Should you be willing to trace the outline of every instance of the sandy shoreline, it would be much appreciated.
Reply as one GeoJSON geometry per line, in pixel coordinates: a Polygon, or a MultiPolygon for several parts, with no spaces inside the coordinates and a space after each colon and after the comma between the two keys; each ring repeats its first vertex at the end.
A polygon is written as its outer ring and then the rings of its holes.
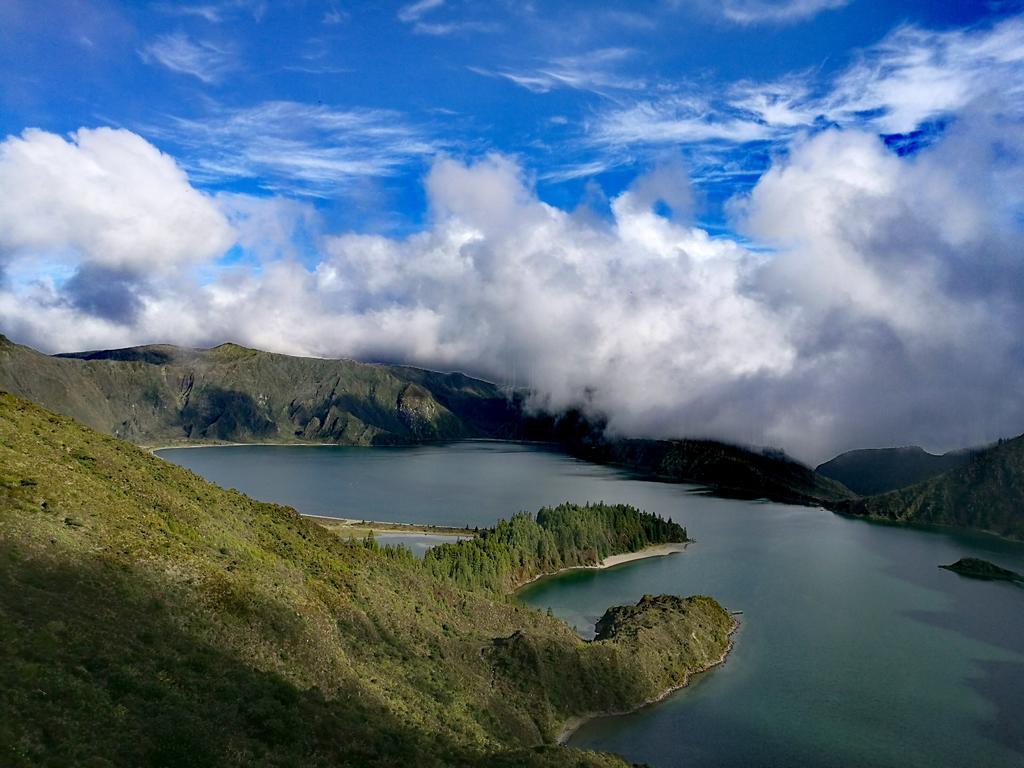
{"type": "Polygon", "coordinates": [[[557,448],[558,444],[550,441],[520,440],[508,440],[497,438],[476,437],[446,440],[399,443],[392,445],[372,445],[332,442],[276,441],[243,442],[223,441],[189,441],[160,445],[137,444],[140,449],[153,453],[163,450],[185,448],[242,447],[249,446],[304,447],[384,448],[400,448],[437,446],[463,442],[518,444],[534,446],[549,446],[557,448]]]}
{"type": "Polygon", "coordinates": [[[643,702],[630,710],[588,713],[569,718],[564,725],[557,739],[557,744],[565,745],[574,733],[584,724],[590,720],[603,717],[610,717],[631,714],[661,701],[682,688],[686,687],[694,675],[700,674],[724,663],[733,648],[732,636],[738,630],[740,623],[736,616],[732,615],[733,625],[728,634],[728,642],[720,657],[688,675],[680,684],[670,687],[657,696],[643,702]]]}
{"type": "Polygon", "coordinates": [[[233,447],[262,446],[316,447],[365,447],[363,446],[351,446],[342,444],[326,442],[184,442],[182,443],[152,446],[140,445],[142,449],[154,454],[159,451],[186,448],[190,449],[197,448],[233,447]]]}
{"type": "Polygon", "coordinates": [[[577,570],[601,570],[621,565],[633,561],[655,557],[659,557],[684,552],[690,542],[673,543],[653,545],[634,552],[618,554],[609,556],[600,563],[595,565],[586,565],[566,567],[553,572],[540,574],[525,582],[515,587],[513,591],[517,591],[539,580],[555,576],[567,572],[577,570]]]}

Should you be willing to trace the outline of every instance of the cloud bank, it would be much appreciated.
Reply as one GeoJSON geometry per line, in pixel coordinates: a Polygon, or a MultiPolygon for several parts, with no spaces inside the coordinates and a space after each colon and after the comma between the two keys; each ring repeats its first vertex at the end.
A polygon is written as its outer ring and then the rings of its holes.
{"type": "Polygon", "coordinates": [[[311,206],[291,200],[198,193],[173,159],[128,131],[80,129],[69,140],[37,130],[0,143],[0,203],[0,327],[15,339],[52,351],[156,342],[208,345],[227,340],[288,353],[404,361],[438,368],[459,369],[534,389],[538,402],[555,408],[582,402],[609,415],[612,428],[628,434],[709,436],[748,443],[778,445],[812,462],[849,447],[916,442],[947,449],[1024,430],[1024,398],[1012,384],[1024,375],[1024,349],[1015,330],[1024,327],[1024,237],[1024,139],[1018,122],[983,104],[970,107],[936,144],[907,157],[897,156],[876,134],[832,128],[795,139],[748,194],[730,205],[738,231],[766,247],[751,250],[739,239],[712,236],[691,222],[689,181],[678,162],[655,167],[600,209],[561,210],[538,199],[526,171],[511,158],[494,153],[472,163],[440,156],[424,179],[430,222],[419,232],[402,238],[346,233],[319,237],[313,259],[291,247],[294,231],[317,217],[311,206]]]}

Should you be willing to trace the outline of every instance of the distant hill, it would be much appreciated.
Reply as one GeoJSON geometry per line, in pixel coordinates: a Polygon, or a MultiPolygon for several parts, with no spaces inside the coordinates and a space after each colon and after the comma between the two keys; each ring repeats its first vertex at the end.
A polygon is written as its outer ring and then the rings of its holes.
{"type": "Polygon", "coordinates": [[[293,357],[226,344],[206,350],[160,345],[49,356],[0,336],[0,388],[72,417],[97,430],[146,446],[194,442],[325,442],[354,445],[386,445],[472,438],[519,439],[553,442],[583,459],[626,467],[661,480],[702,484],[721,494],[813,505],[851,496],[847,489],[778,453],[754,451],[709,440],[632,440],[605,437],[603,425],[574,410],[557,414],[529,412],[524,408],[524,396],[460,373],[442,373],[401,365],[368,364],[350,360],[293,357]]]}
{"type": "Polygon", "coordinates": [[[836,480],[858,494],[868,496],[887,492],[923,481],[966,463],[978,449],[959,450],[940,455],[932,454],[917,446],[888,448],[852,450],[842,454],[818,466],[815,471],[819,474],[836,480]]]}
{"type": "Polygon", "coordinates": [[[949,525],[977,529],[1024,540],[1024,435],[978,451],[962,464],[942,474],[911,486],[879,495],[834,503],[831,507],[840,513],[901,521],[949,525]]]}
{"type": "Polygon", "coordinates": [[[711,440],[695,439],[660,440],[607,437],[601,425],[593,425],[574,410],[562,416],[549,430],[559,444],[572,454],[590,461],[622,467],[657,480],[705,485],[718,495],[751,499],[766,498],[778,502],[809,505],[826,504],[853,497],[853,493],[839,482],[818,474],[808,467],[775,450],[756,450],[711,440]]]}
{"type": "Polygon", "coordinates": [[[48,356],[0,337],[0,388],[66,414],[100,431],[143,444],[186,441],[289,442],[331,442],[356,445],[382,445],[478,437],[516,437],[520,408],[495,385],[460,374],[442,374],[401,366],[374,365],[354,361],[291,357],[227,344],[209,349],[192,349],[163,345],[48,356]]]}
{"type": "MultiPolygon", "coordinates": [[[[712,598],[647,597],[629,611],[612,611],[604,622],[616,625],[593,642],[584,642],[563,622],[486,590],[461,588],[407,552],[342,539],[284,507],[258,502],[206,482],[184,469],[9,394],[0,394],[0,735],[0,764],[7,768],[43,766],[335,766],[351,768],[490,766],[626,768],[620,757],[558,747],[555,740],[567,720],[587,713],[633,709],[723,658],[734,620],[712,598]]],[[[651,520],[635,511],[604,517],[603,525],[651,520]]],[[[605,532],[587,510],[573,509],[571,519],[605,532]]]]}
{"type": "Polygon", "coordinates": [[[597,448],[593,453],[595,458],[664,480],[702,484],[710,487],[719,495],[750,499],[764,498],[785,503],[815,505],[852,497],[850,491],[838,482],[817,474],[806,466],[774,451],[762,452],[709,440],[656,440],[624,439],[612,441],[597,448]]]}

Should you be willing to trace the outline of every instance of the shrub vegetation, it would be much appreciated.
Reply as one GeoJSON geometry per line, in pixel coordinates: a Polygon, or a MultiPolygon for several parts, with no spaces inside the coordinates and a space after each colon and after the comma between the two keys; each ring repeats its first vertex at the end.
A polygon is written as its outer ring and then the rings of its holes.
{"type": "Polygon", "coordinates": [[[581,713],[632,708],[721,657],[733,621],[716,603],[706,598],[672,598],[622,621],[634,628],[587,644],[556,618],[434,573],[406,552],[343,540],[288,509],[223,490],[176,466],[10,395],[0,394],[0,765],[7,766],[469,766],[624,766],[616,756],[575,751],[553,743],[564,721],[581,713]]]}

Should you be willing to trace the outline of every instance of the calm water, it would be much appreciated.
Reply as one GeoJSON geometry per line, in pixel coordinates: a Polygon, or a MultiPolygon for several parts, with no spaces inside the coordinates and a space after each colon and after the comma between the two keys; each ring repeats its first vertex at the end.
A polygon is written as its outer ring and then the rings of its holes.
{"type": "Polygon", "coordinates": [[[289,503],[304,512],[370,519],[484,526],[512,512],[567,500],[628,502],[683,522],[697,541],[684,554],[638,562],[601,572],[575,572],[537,583],[521,596],[533,605],[550,608],[586,635],[606,606],[635,601],[645,593],[709,594],[745,614],[729,661],[665,701],[633,715],[591,721],[575,735],[572,745],[619,752],[629,759],[664,766],[1024,766],[1024,588],[969,580],[935,567],[971,554],[1024,573],[1024,546],[988,537],[891,527],[844,519],[821,510],[702,497],[682,486],[641,481],[611,469],[589,465],[533,447],[490,443],[462,443],[448,446],[401,449],[246,447],[169,450],[159,454],[226,486],[235,487],[259,498],[289,503]]]}

